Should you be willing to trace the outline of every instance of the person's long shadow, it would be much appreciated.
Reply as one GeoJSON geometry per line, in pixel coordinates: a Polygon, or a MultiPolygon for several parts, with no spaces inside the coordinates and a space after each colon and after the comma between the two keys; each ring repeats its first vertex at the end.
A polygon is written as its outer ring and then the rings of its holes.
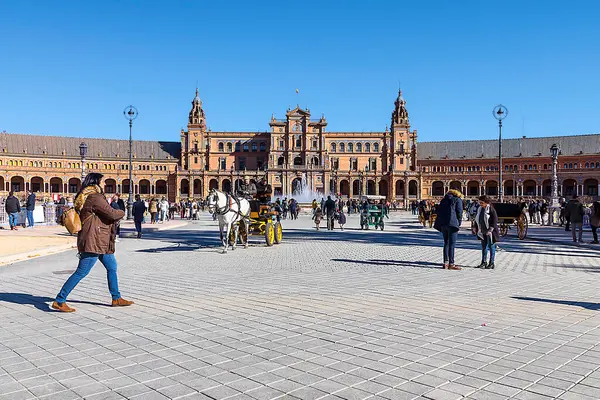
{"type": "Polygon", "coordinates": [[[359,260],[345,259],[335,258],[331,260],[333,261],[364,264],[374,265],[381,266],[387,266],[392,265],[412,267],[428,268],[432,268],[439,269],[442,264],[429,262],[425,261],[413,261],[391,260],[381,260],[377,259],[363,260],[359,260]]]}
{"type": "MultiPolygon", "coordinates": [[[[23,293],[0,293],[0,302],[4,302],[25,305],[32,305],[37,309],[46,312],[59,312],[51,308],[49,304],[55,300],[52,298],[23,293]]],[[[87,301],[69,300],[68,303],[85,304],[100,306],[111,306],[108,304],[87,301]]]]}
{"type": "Polygon", "coordinates": [[[539,298],[528,297],[516,296],[512,296],[511,298],[519,300],[542,302],[556,304],[566,305],[577,306],[591,310],[595,311],[600,310],[600,304],[598,303],[585,302],[564,300],[560,300],[539,298]]]}

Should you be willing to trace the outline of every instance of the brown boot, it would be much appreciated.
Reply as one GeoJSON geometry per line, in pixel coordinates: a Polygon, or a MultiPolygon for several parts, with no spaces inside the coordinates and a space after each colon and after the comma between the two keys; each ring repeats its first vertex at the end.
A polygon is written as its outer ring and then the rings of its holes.
{"type": "Polygon", "coordinates": [[[449,270],[461,270],[461,267],[459,267],[453,264],[450,264],[448,267],[449,270]]]}
{"type": "Polygon", "coordinates": [[[120,298],[116,300],[112,300],[112,305],[113,307],[124,306],[129,306],[135,303],[133,301],[129,301],[122,298],[120,298]]]}
{"type": "Polygon", "coordinates": [[[443,265],[443,269],[448,269],[449,265],[448,263],[444,263],[443,265]]]}
{"type": "Polygon", "coordinates": [[[63,312],[74,312],[77,310],[69,306],[65,303],[59,303],[55,301],[54,301],[50,307],[54,309],[63,312]]]}

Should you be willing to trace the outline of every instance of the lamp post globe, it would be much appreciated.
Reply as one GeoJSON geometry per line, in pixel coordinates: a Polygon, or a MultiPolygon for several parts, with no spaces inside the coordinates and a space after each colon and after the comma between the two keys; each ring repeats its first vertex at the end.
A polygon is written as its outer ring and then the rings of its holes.
{"type": "Polygon", "coordinates": [[[499,202],[503,203],[503,191],[504,187],[503,182],[503,171],[502,148],[502,121],[508,116],[508,109],[504,105],[500,104],[493,108],[493,114],[494,118],[498,120],[499,132],[499,169],[498,196],[499,202]]]}
{"type": "Polygon", "coordinates": [[[138,111],[133,105],[129,105],[123,110],[123,114],[125,118],[129,121],[129,183],[128,188],[127,215],[127,219],[129,220],[133,219],[132,208],[133,210],[133,198],[132,165],[132,122],[136,119],[138,115],[138,111]]]}
{"type": "Polygon", "coordinates": [[[81,173],[82,183],[86,175],[85,168],[85,164],[88,146],[85,142],[82,142],[79,147],[81,159],[81,173]]]}

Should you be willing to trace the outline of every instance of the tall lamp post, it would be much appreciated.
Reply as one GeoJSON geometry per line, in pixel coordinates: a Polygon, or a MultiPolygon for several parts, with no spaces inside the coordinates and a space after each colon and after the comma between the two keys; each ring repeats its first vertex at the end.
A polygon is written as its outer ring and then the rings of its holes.
{"type": "Polygon", "coordinates": [[[560,149],[556,144],[553,144],[550,149],[552,160],[552,187],[551,200],[550,213],[548,222],[549,226],[554,224],[554,214],[560,207],[558,200],[558,181],[557,174],[558,156],[560,149]]]}
{"type": "Polygon", "coordinates": [[[81,175],[82,183],[86,176],[85,167],[86,157],[88,148],[85,142],[82,142],[79,147],[80,151],[81,161],[81,175]]]}
{"type": "Polygon", "coordinates": [[[494,108],[493,113],[494,117],[498,120],[499,128],[499,171],[498,194],[499,203],[503,202],[503,170],[502,147],[502,122],[504,118],[508,115],[508,111],[504,105],[500,104],[494,108]]]}
{"type": "Polygon", "coordinates": [[[127,208],[127,219],[129,220],[133,219],[132,208],[133,210],[133,191],[132,172],[133,168],[132,165],[132,125],[133,121],[137,118],[138,114],[138,110],[134,106],[130,105],[124,109],[123,114],[125,118],[129,121],[129,180],[127,208]]]}

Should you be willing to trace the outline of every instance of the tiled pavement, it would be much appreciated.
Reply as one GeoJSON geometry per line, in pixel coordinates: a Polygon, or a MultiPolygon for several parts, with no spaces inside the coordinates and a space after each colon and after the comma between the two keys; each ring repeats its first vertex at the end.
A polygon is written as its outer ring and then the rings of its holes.
{"type": "MultiPolygon", "coordinates": [[[[74,251],[0,268],[0,399],[275,399],[488,399],[600,399],[600,293],[600,251],[509,239],[503,243],[494,272],[467,268],[457,272],[439,269],[440,249],[438,236],[433,230],[417,228],[408,215],[389,219],[385,231],[311,231],[309,218],[284,222],[284,244],[267,249],[257,237],[249,248],[220,255],[214,223],[206,219],[181,229],[150,234],[143,240],[121,240],[117,254],[122,295],[137,301],[134,307],[115,309],[104,306],[109,299],[103,268],[99,264],[72,294],[69,302],[79,310],[73,314],[48,312],[48,304],[77,262],[74,251]]],[[[462,265],[476,265],[479,260],[478,242],[466,233],[460,236],[457,257],[462,265]]],[[[352,216],[347,227],[358,225],[352,216]]]]}

